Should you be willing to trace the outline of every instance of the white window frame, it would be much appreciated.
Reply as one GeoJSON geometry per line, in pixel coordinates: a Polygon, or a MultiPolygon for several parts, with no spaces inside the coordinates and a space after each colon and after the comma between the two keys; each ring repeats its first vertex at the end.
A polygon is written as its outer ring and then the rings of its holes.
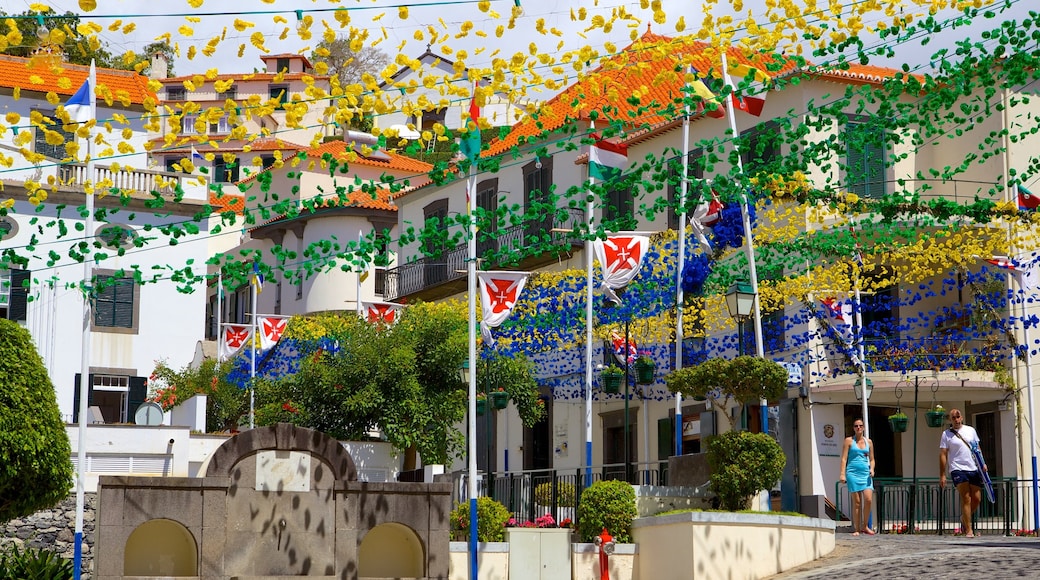
{"type": "Polygon", "coordinates": [[[198,115],[192,114],[187,114],[182,116],[181,121],[181,134],[190,135],[195,135],[197,132],[195,124],[198,115]]]}

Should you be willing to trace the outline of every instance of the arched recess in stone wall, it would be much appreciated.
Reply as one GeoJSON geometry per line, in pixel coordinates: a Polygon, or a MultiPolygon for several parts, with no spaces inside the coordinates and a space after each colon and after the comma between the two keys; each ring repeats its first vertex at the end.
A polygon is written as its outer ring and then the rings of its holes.
{"type": "Polygon", "coordinates": [[[343,481],[357,481],[357,471],[353,459],[340,442],[324,433],[286,423],[280,423],[276,425],[252,429],[239,434],[222,444],[207,460],[201,472],[210,477],[230,477],[232,469],[242,458],[259,451],[272,449],[307,452],[319,456],[330,466],[334,480],[343,481]]]}
{"type": "Polygon", "coordinates": [[[198,576],[198,548],[194,537],[188,529],[178,522],[167,519],[154,519],[139,525],[128,537],[125,548],[123,572],[124,576],[198,576]]]}
{"type": "Polygon", "coordinates": [[[392,522],[376,526],[366,533],[358,550],[358,577],[363,578],[422,578],[426,576],[424,565],[424,548],[418,535],[409,526],[392,522]]]}

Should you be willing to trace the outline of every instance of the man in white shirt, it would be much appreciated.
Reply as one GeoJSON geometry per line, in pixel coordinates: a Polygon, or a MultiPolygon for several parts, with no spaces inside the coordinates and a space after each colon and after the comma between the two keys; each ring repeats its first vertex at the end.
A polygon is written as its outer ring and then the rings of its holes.
{"type": "MultiPolygon", "coordinates": [[[[948,470],[960,497],[962,529],[966,537],[974,537],[972,525],[972,516],[981,503],[981,494],[984,483],[980,467],[976,462],[971,446],[978,447],[979,440],[977,432],[972,427],[963,425],[963,414],[957,409],[951,409],[949,413],[952,427],[944,431],[940,440],[940,487],[944,489],[948,470]]],[[[981,470],[988,471],[984,461],[982,461],[981,470]]]]}

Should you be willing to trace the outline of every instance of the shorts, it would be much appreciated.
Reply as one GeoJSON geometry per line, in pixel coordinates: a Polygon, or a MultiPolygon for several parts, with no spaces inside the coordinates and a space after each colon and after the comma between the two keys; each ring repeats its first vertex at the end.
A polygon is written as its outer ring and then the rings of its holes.
{"type": "Polygon", "coordinates": [[[981,488],[985,485],[980,471],[971,471],[955,470],[951,472],[951,477],[954,484],[956,486],[966,482],[973,486],[981,488]]]}

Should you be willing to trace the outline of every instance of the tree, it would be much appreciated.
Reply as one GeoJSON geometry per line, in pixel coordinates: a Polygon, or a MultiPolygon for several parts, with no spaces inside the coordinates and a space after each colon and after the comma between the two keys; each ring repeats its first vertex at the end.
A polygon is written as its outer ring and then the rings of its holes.
{"type": "MultiPolygon", "coordinates": [[[[60,15],[51,8],[39,12],[30,10],[15,15],[15,22],[23,40],[20,44],[8,46],[1,52],[14,56],[27,57],[32,55],[33,50],[45,43],[56,45],[64,52],[66,61],[74,64],[89,65],[92,59],[96,61],[97,67],[120,68],[118,59],[114,59],[108,49],[96,39],[90,39],[80,34],[77,29],[80,23],[80,16],[70,11],[60,15]],[[45,26],[41,29],[36,16],[45,16],[45,26]]],[[[6,12],[0,9],[0,20],[10,17],[6,12]]]]}
{"type": "MultiPolygon", "coordinates": [[[[726,410],[734,402],[738,409],[736,416],[741,417],[745,404],[757,402],[762,399],[774,401],[780,398],[786,390],[788,373],[782,365],[765,359],[749,356],[739,356],[733,359],[713,358],[698,365],[677,370],[665,377],[666,384],[673,393],[680,393],[685,397],[711,401],[713,408],[726,410]]],[[[735,421],[724,412],[729,423],[732,429],[735,421]]]]}
{"type": "Polygon", "coordinates": [[[206,431],[211,433],[216,432],[227,432],[237,429],[248,410],[248,391],[230,383],[227,378],[232,365],[231,361],[219,362],[215,359],[207,358],[197,367],[187,366],[178,371],[169,367],[165,360],[158,361],[149,378],[150,400],[158,403],[167,411],[197,394],[207,395],[206,420],[206,431]]]}
{"type": "MultiPolygon", "coordinates": [[[[311,54],[312,64],[323,63],[328,66],[327,74],[333,77],[333,87],[337,84],[343,88],[361,83],[363,75],[367,73],[377,77],[380,71],[390,63],[390,57],[379,49],[367,46],[356,52],[350,47],[350,38],[338,37],[330,42],[322,40],[311,54]]],[[[360,110],[356,110],[348,122],[348,128],[370,133],[374,125],[372,117],[360,110]]]]}
{"type": "Polygon", "coordinates": [[[361,83],[363,74],[368,73],[378,76],[378,72],[387,66],[390,62],[390,57],[382,51],[376,48],[367,46],[356,52],[350,48],[350,39],[345,37],[338,37],[331,42],[323,41],[317,45],[310,58],[313,64],[321,62],[328,66],[328,74],[337,78],[340,86],[344,87],[355,84],[361,83]]]}
{"type": "Polygon", "coordinates": [[[0,318],[0,428],[0,523],[54,506],[69,494],[72,482],[71,448],[57,403],[54,388],[28,331],[12,321],[0,318]]]}
{"type": "MultiPolygon", "coordinates": [[[[330,315],[291,319],[283,338],[313,342],[318,336],[337,341],[337,350],[319,348],[303,354],[298,372],[277,380],[261,380],[256,385],[257,406],[256,423],[260,425],[287,422],[322,431],[341,440],[364,440],[377,428],[394,447],[406,451],[405,469],[415,468],[417,453],[427,464],[444,463],[463,452],[465,437],[456,427],[465,418],[468,391],[457,373],[466,354],[466,314],[459,303],[419,303],[408,306],[398,323],[391,327],[369,325],[352,313],[342,316],[330,315]]],[[[508,390],[525,425],[534,425],[544,414],[544,405],[538,401],[538,388],[532,376],[532,365],[527,359],[490,356],[487,361],[497,385],[508,390]]]]}

